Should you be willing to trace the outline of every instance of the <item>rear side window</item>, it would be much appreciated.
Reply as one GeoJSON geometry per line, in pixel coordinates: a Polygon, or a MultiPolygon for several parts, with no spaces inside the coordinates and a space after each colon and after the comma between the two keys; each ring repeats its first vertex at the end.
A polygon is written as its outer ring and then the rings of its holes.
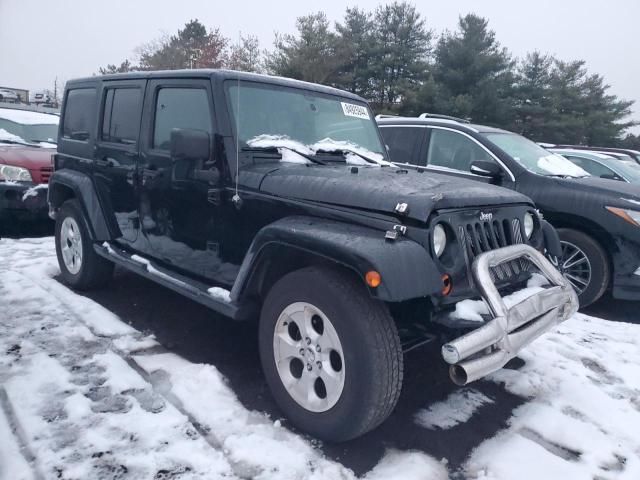
{"type": "Polygon", "coordinates": [[[91,126],[95,117],[96,97],[96,92],[95,88],[79,88],[68,91],[65,103],[65,110],[63,122],[63,138],[82,141],[88,141],[91,136],[91,126]]]}
{"type": "Polygon", "coordinates": [[[416,127],[382,127],[380,129],[384,141],[389,148],[389,154],[392,161],[402,163],[416,163],[424,166],[425,161],[415,161],[425,129],[416,127]]]}
{"type": "Polygon", "coordinates": [[[206,89],[190,88],[175,88],[161,88],[158,92],[156,103],[155,119],[154,123],[153,148],[163,150],[169,150],[171,130],[176,128],[201,130],[212,134],[210,106],[206,89]]]}
{"type": "Polygon", "coordinates": [[[486,161],[493,162],[495,161],[489,153],[472,140],[460,133],[454,131],[438,129],[432,129],[431,132],[427,160],[427,164],[435,166],[444,167],[464,172],[470,172],[471,163],[475,161],[486,161]]]}
{"type": "Polygon", "coordinates": [[[125,144],[136,144],[140,126],[141,104],[142,95],[140,89],[136,88],[112,88],[107,90],[105,97],[104,110],[101,133],[102,140],[109,142],[125,144]]]}

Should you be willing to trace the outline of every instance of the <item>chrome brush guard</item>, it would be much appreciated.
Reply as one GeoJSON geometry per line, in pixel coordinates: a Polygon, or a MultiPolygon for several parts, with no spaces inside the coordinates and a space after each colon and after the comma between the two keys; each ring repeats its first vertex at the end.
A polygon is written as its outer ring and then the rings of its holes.
{"type": "Polygon", "coordinates": [[[501,368],[525,346],[557,324],[571,317],[578,310],[578,299],[574,290],[557,269],[539,252],[529,245],[517,244],[482,253],[475,260],[472,268],[474,279],[483,299],[494,318],[482,326],[442,346],[442,355],[445,361],[451,365],[449,370],[452,381],[459,385],[464,385],[501,368]],[[499,265],[522,257],[530,261],[548,281],[549,287],[508,308],[492,280],[491,269],[499,265]]]}

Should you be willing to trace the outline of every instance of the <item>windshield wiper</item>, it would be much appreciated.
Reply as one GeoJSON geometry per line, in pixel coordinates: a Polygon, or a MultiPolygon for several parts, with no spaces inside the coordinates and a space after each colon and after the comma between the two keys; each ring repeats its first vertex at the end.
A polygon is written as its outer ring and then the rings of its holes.
{"type": "Polygon", "coordinates": [[[369,157],[354,150],[342,147],[340,148],[333,148],[330,150],[320,149],[316,151],[325,154],[336,154],[341,155],[346,158],[346,154],[350,153],[359,157],[369,163],[378,165],[383,166],[390,166],[386,162],[382,162],[369,157]]]}
{"type": "Polygon", "coordinates": [[[326,165],[326,163],[310,155],[301,152],[293,148],[285,146],[266,146],[264,147],[245,147],[241,148],[241,151],[246,152],[268,152],[279,153],[277,149],[285,149],[291,151],[312,162],[318,164],[322,165],[326,165]]]}

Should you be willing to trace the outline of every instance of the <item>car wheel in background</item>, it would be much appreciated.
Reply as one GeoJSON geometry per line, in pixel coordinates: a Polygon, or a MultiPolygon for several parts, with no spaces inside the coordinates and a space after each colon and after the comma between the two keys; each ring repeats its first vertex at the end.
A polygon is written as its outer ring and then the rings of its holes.
{"type": "Polygon", "coordinates": [[[610,269],[609,260],[605,252],[598,242],[583,232],[571,229],[559,228],[558,232],[561,241],[562,251],[562,257],[559,261],[559,269],[578,294],[581,309],[598,300],[604,293],[608,286],[610,277],[610,269]]]}

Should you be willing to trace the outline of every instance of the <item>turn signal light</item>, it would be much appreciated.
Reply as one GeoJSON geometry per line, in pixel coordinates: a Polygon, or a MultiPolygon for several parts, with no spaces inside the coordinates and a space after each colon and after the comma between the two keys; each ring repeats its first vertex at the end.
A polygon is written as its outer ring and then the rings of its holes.
{"type": "Polygon", "coordinates": [[[445,296],[449,295],[451,293],[453,285],[452,286],[452,281],[449,275],[445,273],[442,277],[443,286],[442,290],[442,294],[445,296]]]}
{"type": "Polygon", "coordinates": [[[366,273],[365,278],[366,283],[369,287],[374,288],[378,287],[381,283],[381,275],[376,271],[370,271],[366,273]]]}

